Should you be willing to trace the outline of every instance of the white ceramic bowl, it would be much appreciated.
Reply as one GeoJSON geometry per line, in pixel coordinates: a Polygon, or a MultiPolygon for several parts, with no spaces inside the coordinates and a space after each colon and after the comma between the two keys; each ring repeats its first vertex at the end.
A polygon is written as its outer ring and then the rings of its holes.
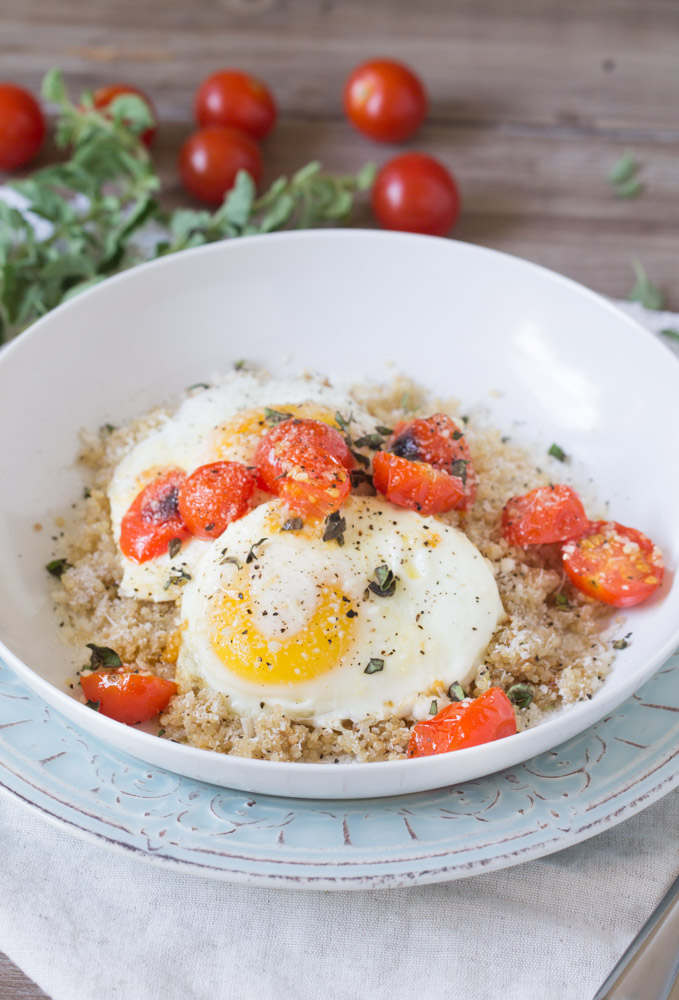
{"type": "Polygon", "coordinates": [[[0,648],[7,660],[41,696],[79,726],[140,759],[216,784],[262,793],[323,798],[382,796],[433,788],[477,777],[535,756],[596,722],[638,688],[679,644],[679,589],[672,580],[679,544],[679,467],[673,441],[679,422],[679,364],[662,344],[600,297],[570,281],[519,259],[452,241],[368,231],[324,231],[249,238],[190,251],[139,268],[108,281],[52,312],[0,354],[0,554],[0,648]],[[291,764],[241,759],[177,745],[95,714],[70,696],[63,683],[78,658],[58,642],[44,565],[54,551],[49,529],[37,534],[33,527],[65,511],[83,488],[74,464],[80,429],[125,421],[221,370],[242,356],[281,375],[312,367],[331,376],[388,379],[390,362],[436,392],[459,397],[469,407],[487,406],[491,422],[545,451],[554,440],[578,459],[570,473],[579,482],[593,481],[598,497],[609,502],[616,519],[649,533],[662,548],[669,568],[665,583],[653,600],[627,614],[633,640],[596,696],[536,728],[502,741],[431,758],[368,764],[291,764]]]}

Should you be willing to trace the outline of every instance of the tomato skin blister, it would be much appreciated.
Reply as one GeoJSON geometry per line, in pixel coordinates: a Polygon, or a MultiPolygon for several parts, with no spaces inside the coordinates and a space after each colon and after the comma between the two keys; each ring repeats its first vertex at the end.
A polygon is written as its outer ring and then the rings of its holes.
{"type": "Polygon", "coordinates": [[[178,469],[171,469],[161,473],[139,493],[122,519],[119,545],[124,556],[136,563],[144,563],[166,552],[171,539],[185,540],[191,536],[179,512],[178,503],[179,492],[186,479],[185,473],[178,469]]]}
{"type": "Polygon", "coordinates": [[[618,608],[632,607],[645,601],[661,586],[664,574],[664,565],[661,553],[651,540],[641,532],[612,521],[590,522],[586,532],[578,538],[567,542],[562,546],[562,560],[564,569],[571,583],[585,595],[618,608]]]}

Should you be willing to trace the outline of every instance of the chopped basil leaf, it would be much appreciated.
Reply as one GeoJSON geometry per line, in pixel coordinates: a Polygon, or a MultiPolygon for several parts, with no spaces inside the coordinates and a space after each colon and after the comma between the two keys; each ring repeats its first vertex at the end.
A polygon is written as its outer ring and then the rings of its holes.
{"type": "Polygon", "coordinates": [[[455,430],[452,435],[452,440],[457,441],[461,439],[464,436],[462,432],[458,430],[455,430]]]}
{"type": "Polygon", "coordinates": [[[183,586],[187,582],[192,579],[191,575],[187,573],[181,568],[179,570],[170,575],[163,588],[164,590],[168,590],[171,585],[183,586]]]}
{"type": "Polygon", "coordinates": [[[612,645],[615,650],[622,650],[627,648],[630,644],[629,639],[632,633],[630,633],[623,638],[614,641],[612,645]]]}
{"type": "Polygon", "coordinates": [[[239,569],[243,568],[241,562],[234,556],[226,556],[221,559],[219,565],[230,564],[234,565],[239,569]]]}
{"type": "Polygon", "coordinates": [[[364,483],[368,483],[371,486],[373,486],[373,480],[370,474],[361,469],[353,470],[350,472],[352,487],[356,487],[364,483]]]}
{"type": "Polygon", "coordinates": [[[349,426],[353,419],[353,411],[348,418],[344,418],[342,414],[338,410],[335,414],[335,421],[340,429],[343,431],[347,431],[349,426]]]}
{"type": "Polygon", "coordinates": [[[256,560],[258,557],[255,552],[256,549],[264,543],[268,538],[264,537],[257,542],[252,545],[250,549],[246,558],[246,564],[249,564],[256,560]]]}
{"type": "Polygon", "coordinates": [[[459,682],[455,682],[448,688],[448,696],[452,702],[460,702],[465,700],[467,696],[459,682]]]}
{"type": "Polygon", "coordinates": [[[556,606],[563,609],[570,609],[571,605],[569,601],[567,596],[562,592],[560,592],[555,595],[554,601],[556,606]]]}
{"type": "Polygon", "coordinates": [[[431,702],[429,710],[429,715],[431,716],[435,716],[438,711],[437,702],[434,698],[431,702]]]}
{"type": "Polygon", "coordinates": [[[367,447],[373,450],[379,450],[381,447],[383,439],[379,433],[367,434],[355,440],[354,443],[356,447],[367,447]]]}
{"type": "Polygon", "coordinates": [[[292,419],[292,414],[272,409],[266,406],[264,409],[265,420],[270,424],[274,425],[287,420],[292,419]]]}
{"type": "Polygon", "coordinates": [[[350,448],[351,453],[355,460],[366,467],[369,467],[370,463],[368,457],[350,448]]]}
{"type": "Polygon", "coordinates": [[[384,660],[380,658],[371,658],[367,666],[363,672],[367,674],[371,674],[382,671],[384,667],[384,660]]]}
{"type": "Polygon", "coordinates": [[[167,731],[163,728],[160,728],[158,732],[158,737],[162,737],[165,733],[167,731]]]}
{"type": "Polygon", "coordinates": [[[451,463],[450,470],[450,474],[461,479],[463,484],[466,485],[467,479],[467,469],[468,461],[463,459],[459,459],[451,463]]]}
{"type": "Polygon", "coordinates": [[[90,667],[94,670],[102,668],[117,668],[122,666],[122,662],[118,654],[113,650],[108,647],[100,646],[93,643],[87,643],[85,646],[91,650],[90,667]]]}
{"type": "Polygon", "coordinates": [[[565,462],[568,456],[562,448],[557,444],[553,443],[548,450],[548,454],[554,457],[561,462],[565,462]]]}
{"type": "Polygon", "coordinates": [[[338,545],[342,546],[344,543],[344,533],[346,530],[346,519],[340,515],[339,511],[333,511],[326,519],[324,523],[324,531],[322,537],[323,541],[337,540],[338,545]]]}
{"type": "Polygon", "coordinates": [[[377,425],[376,430],[381,436],[387,437],[393,434],[393,429],[382,425],[377,425]]]}
{"type": "Polygon", "coordinates": [[[92,701],[88,700],[85,704],[89,708],[95,711],[99,712],[100,710],[101,701],[92,701]]]}
{"type": "Polygon", "coordinates": [[[379,596],[386,597],[394,595],[396,584],[396,578],[393,573],[385,563],[376,568],[374,574],[377,581],[369,583],[369,590],[379,596]]]}
{"type": "Polygon", "coordinates": [[[662,292],[652,283],[640,262],[636,261],[633,264],[636,275],[636,282],[631,292],[628,297],[628,301],[638,301],[646,308],[653,311],[662,310],[664,303],[664,297],[662,292]]]}
{"type": "Polygon", "coordinates": [[[281,531],[296,531],[300,530],[304,527],[304,523],[302,518],[298,517],[294,517],[287,520],[281,527],[281,531]]]}
{"type": "Polygon", "coordinates": [[[182,538],[175,537],[169,540],[168,547],[168,553],[170,558],[173,559],[180,551],[182,547],[182,538]]]}
{"type": "Polygon", "coordinates": [[[189,386],[187,391],[192,391],[198,389],[204,389],[206,390],[210,388],[209,384],[201,382],[193,384],[189,386]]]}
{"type": "Polygon", "coordinates": [[[110,423],[106,423],[102,426],[101,430],[111,435],[116,429],[115,425],[110,423]]]}
{"type": "Polygon", "coordinates": [[[639,167],[639,166],[633,155],[630,151],[626,151],[613,166],[610,170],[607,176],[608,182],[612,185],[617,185],[622,184],[634,177],[639,167]]]}
{"type": "Polygon", "coordinates": [[[530,684],[522,683],[518,683],[511,686],[507,691],[507,696],[512,703],[521,708],[527,707],[531,702],[533,698],[533,689],[530,684]]]}
{"type": "Polygon", "coordinates": [[[70,568],[72,564],[69,563],[66,558],[60,558],[50,561],[45,567],[48,572],[55,577],[60,578],[66,569],[70,568]]]}
{"type": "Polygon", "coordinates": [[[246,361],[243,359],[239,359],[233,362],[233,367],[235,371],[241,371],[245,369],[246,365],[246,361]]]}

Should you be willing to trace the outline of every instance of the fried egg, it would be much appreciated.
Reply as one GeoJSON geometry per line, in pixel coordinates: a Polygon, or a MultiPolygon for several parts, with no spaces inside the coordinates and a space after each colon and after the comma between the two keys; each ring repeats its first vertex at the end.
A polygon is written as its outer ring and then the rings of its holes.
{"type": "MultiPolygon", "coordinates": [[[[271,426],[265,415],[265,408],[298,417],[319,420],[338,428],[337,414],[349,422],[349,431],[354,438],[375,432],[375,419],[353,401],[349,395],[312,379],[274,380],[256,373],[237,372],[214,385],[194,389],[177,411],[143,437],[120,462],[116,468],[109,487],[109,497],[114,538],[118,544],[122,519],[136,497],[162,470],[178,468],[189,474],[204,464],[224,460],[250,464],[260,438],[271,426]]],[[[167,553],[139,565],[119,552],[124,571],[119,591],[121,595],[155,601],[175,599],[212,542],[193,538],[185,541],[173,559],[167,553]]]]}
{"type": "Polygon", "coordinates": [[[227,695],[232,713],[250,718],[279,706],[288,717],[321,725],[342,721],[410,715],[418,698],[431,690],[465,682],[473,675],[504,612],[490,565],[462,532],[434,519],[395,507],[380,498],[351,496],[334,522],[308,519],[300,529],[279,500],[266,501],[242,519],[231,524],[205,555],[182,593],[178,678],[186,686],[194,685],[227,695]]]}

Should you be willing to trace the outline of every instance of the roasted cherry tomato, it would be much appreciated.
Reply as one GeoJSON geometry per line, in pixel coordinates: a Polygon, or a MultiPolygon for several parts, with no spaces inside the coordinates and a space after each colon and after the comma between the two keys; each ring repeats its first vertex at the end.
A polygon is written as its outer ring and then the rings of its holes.
{"type": "Polygon", "coordinates": [[[249,501],[255,489],[255,476],[244,464],[223,461],[202,466],[193,472],[180,487],[178,497],[178,512],[189,531],[195,536],[206,539],[215,538],[222,534],[228,524],[243,516],[249,509],[249,501]]]}
{"type": "Polygon", "coordinates": [[[339,431],[320,421],[294,418],[279,423],[263,436],[257,448],[254,459],[262,488],[281,497],[291,509],[312,514],[325,515],[339,508],[349,495],[351,488],[350,472],[355,464],[351,451],[339,431]]]}
{"type": "Polygon", "coordinates": [[[439,236],[447,235],[458,217],[460,200],[457,185],[452,175],[439,161],[420,153],[409,153],[397,157],[384,165],[378,173],[372,191],[372,205],[374,214],[383,228],[439,236]]]}
{"type": "Polygon", "coordinates": [[[438,413],[424,419],[420,418],[410,421],[397,423],[391,436],[385,444],[385,449],[403,458],[429,463],[439,470],[462,479],[464,487],[464,499],[459,505],[461,509],[468,509],[473,505],[477,489],[477,481],[468,446],[462,430],[451,418],[443,414],[438,413]]]}
{"type": "Polygon", "coordinates": [[[226,69],[217,72],[206,78],[197,90],[194,103],[195,118],[202,127],[216,125],[237,128],[247,133],[257,140],[263,139],[273,129],[277,115],[276,103],[271,92],[265,84],[256,77],[233,69],[226,69]]]}
{"type": "Polygon", "coordinates": [[[420,80],[406,65],[390,60],[375,60],[361,65],[352,72],[345,85],[343,98],[345,113],[355,128],[377,141],[386,142],[400,142],[412,136],[420,127],[426,115],[428,102],[426,92],[420,80]]]}
{"type": "Polygon", "coordinates": [[[576,492],[567,485],[559,484],[539,487],[522,496],[511,498],[504,507],[502,515],[502,533],[506,541],[515,546],[524,546],[538,544],[546,544],[576,538],[588,529],[589,522],[582,504],[576,492]]]}
{"type": "Polygon", "coordinates": [[[385,451],[378,451],[373,458],[373,484],[378,491],[394,504],[427,515],[444,512],[461,507],[465,500],[464,484],[461,478],[454,476],[427,463],[410,460],[385,451]]]}
{"type": "Polygon", "coordinates": [[[122,96],[130,94],[138,96],[144,100],[148,107],[155,124],[144,131],[140,135],[140,139],[149,148],[155,137],[157,129],[157,112],[151,100],[145,92],[133,85],[122,83],[116,83],[96,89],[92,95],[94,106],[97,110],[105,111],[116,98],[122,96]]]}
{"type": "Polygon", "coordinates": [[[653,594],[661,585],[664,573],[664,565],[661,553],[649,538],[637,530],[612,522],[591,522],[586,531],[579,538],[568,541],[562,546],[562,558],[565,571],[574,586],[587,595],[615,607],[628,607],[641,603],[653,594]]]}
{"type": "Polygon", "coordinates": [[[149,720],[165,709],[171,697],[177,693],[178,688],[175,682],[151,675],[103,670],[80,677],[81,689],[89,702],[98,702],[100,713],[117,721],[128,724],[135,724],[149,720]]]}
{"type": "Polygon", "coordinates": [[[475,746],[514,735],[517,731],[514,710],[506,694],[499,688],[491,688],[478,698],[448,705],[430,720],[416,723],[411,732],[408,750],[408,757],[422,757],[475,746]]]}
{"type": "Polygon", "coordinates": [[[40,106],[30,92],[11,83],[0,83],[0,169],[7,170],[17,169],[25,165],[33,159],[41,147],[45,133],[45,120],[40,106]]]}
{"type": "Polygon", "coordinates": [[[250,174],[255,184],[259,184],[262,172],[262,161],[259,147],[251,137],[240,130],[223,126],[209,126],[194,133],[186,140],[180,152],[179,167],[182,181],[188,192],[201,201],[211,204],[219,204],[234,184],[239,171],[243,170],[250,174]]]}
{"type": "Polygon", "coordinates": [[[166,552],[170,541],[175,538],[183,540],[189,537],[190,533],[181,516],[178,506],[179,490],[187,478],[182,470],[173,469],[161,473],[138,495],[123,518],[121,523],[120,546],[122,553],[134,562],[143,563],[166,552]]]}

